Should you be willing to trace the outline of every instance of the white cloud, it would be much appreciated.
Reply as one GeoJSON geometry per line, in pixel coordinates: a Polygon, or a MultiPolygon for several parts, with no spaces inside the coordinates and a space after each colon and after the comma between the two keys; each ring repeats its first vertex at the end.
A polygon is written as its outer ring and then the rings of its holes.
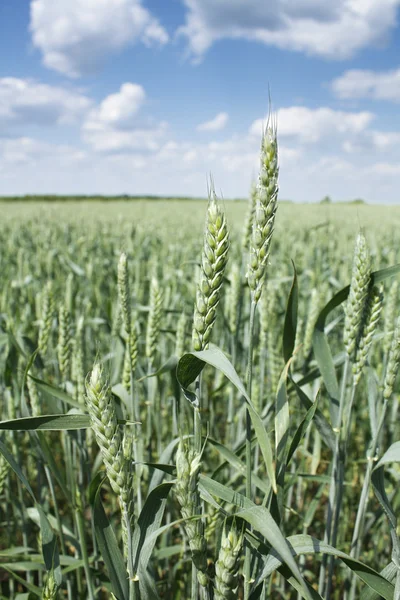
{"type": "MultiPolygon", "coordinates": [[[[57,144],[20,134],[16,129],[13,137],[0,136],[0,168],[3,184],[2,193],[94,193],[115,194],[120,193],[206,196],[210,173],[213,177],[217,193],[226,198],[247,196],[251,178],[257,176],[259,165],[259,149],[263,120],[255,120],[246,133],[227,136],[218,135],[205,141],[175,138],[166,123],[154,121],[146,115],[146,92],[140,85],[128,82],[87,111],[81,130],[83,144],[57,144]]],[[[367,112],[337,111],[327,107],[312,108],[293,106],[281,109],[278,114],[278,127],[280,182],[280,197],[301,201],[317,201],[329,193],[335,200],[363,197],[370,201],[396,201],[400,175],[400,131],[382,131],[375,129],[374,114],[367,112]]]]}
{"type": "Polygon", "coordinates": [[[372,166],[372,171],[380,175],[396,176],[400,176],[400,162],[396,163],[377,163],[372,166]]]}
{"type": "Polygon", "coordinates": [[[18,125],[40,125],[69,124],[79,119],[87,111],[91,104],[91,100],[80,92],[37,82],[34,80],[9,77],[0,79],[0,131],[18,125]]]}
{"type": "Polygon", "coordinates": [[[82,129],[84,141],[90,145],[94,150],[102,152],[116,152],[128,149],[146,151],[154,151],[158,149],[167,128],[166,122],[155,123],[151,120],[142,117],[138,118],[137,113],[145,102],[146,94],[142,86],[131,83],[124,83],[120,88],[119,92],[107,96],[98,107],[93,108],[89,113],[82,129]]]}
{"type": "MultiPolygon", "coordinates": [[[[364,131],[374,118],[373,114],[367,111],[357,112],[351,112],[337,111],[326,107],[322,107],[315,109],[299,106],[292,106],[294,107],[282,108],[277,112],[278,130],[279,137],[290,137],[295,138],[302,142],[309,143],[317,143],[322,139],[331,136],[335,137],[339,135],[356,134],[364,131]]],[[[255,120],[250,127],[250,134],[260,137],[268,118],[255,120]]]]}
{"type": "Polygon", "coordinates": [[[160,142],[165,135],[166,129],[166,125],[162,123],[153,128],[143,129],[137,129],[125,131],[120,131],[111,129],[85,130],[83,139],[96,151],[101,152],[116,152],[128,150],[135,150],[143,152],[148,151],[153,152],[160,147],[160,142]]]}
{"type": "Polygon", "coordinates": [[[372,131],[372,139],[374,147],[380,150],[385,150],[390,148],[396,145],[400,145],[400,132],[392,132],[372,131]]]}
{"type": "Polygon", "coordinates": [[[349,154],[363,153],[365,154],[377,154],[378,151],[381,154],[392,150],[396,147],[400,147],[400,132],[387,132],[375,130],[365,130],[357,135],[344,140],[342,147],[344,151],[349,154]]]}
{"type": "Polygon", "coordinates": [[[215,131],[222,130],[226,125],[228,121],[229,117],[226,112],[220,112],[212,119],[208,121],[202,123],[197,126],[197,131],[215,131]]]}
{"type": "Polygon", "coordinates": [[[329,0],[277,0],[273,2],[260,2],[260,0],[218,0],[184,0],[187,10],[185,25],[178,32],[187,37],[190,51],[195,58],[199,59],[210,47],[213,43],[224,38],[233,39],[245,39],[255,41],[285,49],[337,59],[348,58],[361,48],[384,42],[396,24],[397,9],[400,4],[400,0],[337,0],[333,2],[329,0]]]}
{"type": "Polygon", "coordinates": [[[376,72],[369,70],[350,70],[346,72],[331,83],[331,88],[336,95],[341,98],[370,98],[389,101],[400,102],[400,69],[381,72],[376,72]]]}
{"type": "Polygon", "coordinates": [[[43,62],[47,67],[72,77],[95,72],[111,54],[120,51],[130,43],[141,42],[149,46],[155,43],[164,45],[168,40],[168,34],[155,18],[142,5],[141,0],[32,0],[30,26],[34,46],[40,49],[43,55],[43,62]]]}
{"type": "Polygon", "coordinates": [[[143,87],[137,84],[129,83],[125,83],[121,85],[119,92],[111,94],[105,98],[97,109],[93,109],[89,116],[89,121],[93,127],[98,126],[111,125],[115,127],[127,125],[137,113],[145,101],[146,95],[143,87]]]}
{"type": "MultiPolygon", "coordinates": [[[[191,140],[182,142],[173,139],[161,141],[157,149],[147,153],[144,149],[127,148],[117,153],[100,153],[69,146],[48,143],[30,138],[0,139],[0,168],[3,184],[2,193],[62,193],[145,194],[206,196],[210,172],[218,194],[226,198],[245,197],[248,193],[251,176],[257,175],[259,142],[252,134],[206,143],[195,143],[191,140]]],[[[339,144],[334,144],[329,155],[321,151],[320,145],[304,145],[297,139],[290,146],[283,141],[279,142],[280,186],[280,197],[297,201],[318,201],[328,193],[336,200],[360,197],[377,202],[396,202],[400,180],[400,152],[392,153],[379,162],[372,153],[366,161],[365,152],[344,156],[339,144]]]]}
{"type": "Polygon", "coordinates": [[[41,163],[45,160],[56,161],[57,168],[67,163],[69,164],[82,161],[86,158],[86,153],[82,150],[66,144],[55,144],[25,136],[13,138],[0,138],[0,165],[15,165],[25,167],[29,165],[33,166],[41,163]]]}

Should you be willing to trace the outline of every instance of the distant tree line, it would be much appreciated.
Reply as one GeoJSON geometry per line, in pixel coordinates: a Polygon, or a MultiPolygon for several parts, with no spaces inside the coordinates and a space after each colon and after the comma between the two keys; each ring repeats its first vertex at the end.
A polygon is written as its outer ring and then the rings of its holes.
{"type": "Polygon", "coordinates": [[[204,198],[191,197],[171,196],[145,195],[130,195],[126,194],[107,196],[101,194],[83,195],[59,195],[53,194],[33,195],[27,194],[29,195],[9,196],[0,196],[0,202],[51,202],[85,201],[100,201],[104,202],[121,201],[159,200],[203,200],[204,198]]]}
{"type": "MultiPolygon", "coordinates": [[[[122,194],[106,196],[101,194],[81,195],[33,194],[10,196],[0,196],[0,202],[66,202],[89,201],[107,202],[120,201],[136,201],[149,200],[154,201],[163,200],[186,201],[190,200],[195,201],[204,201],[208,199],[204,197],[182,196],[137,195],[122,194]]],[[[328,194],[320,200],[320,204],[329,204],[334,202],[328,194]]],[[[346,204],[366,204],[363,199],[358,198],[356,199],[347,201],[346,204]]],[[[230,202],[245,201],[245,198],[224,199],[230,202]]],[[[280,199],[280,202],[290,203],[293,201],[280,199]]]]}
{"type": "MultiPolygon", "coordinates": [[[[333,202],[331,197],[328,194],[321,199],[320,204],[330,204],[333,202]]],[[[346,204],[366,204],[365,200],[364,200],[360,198],[355,198],[357,199],[347,201],[346,204]]]]}

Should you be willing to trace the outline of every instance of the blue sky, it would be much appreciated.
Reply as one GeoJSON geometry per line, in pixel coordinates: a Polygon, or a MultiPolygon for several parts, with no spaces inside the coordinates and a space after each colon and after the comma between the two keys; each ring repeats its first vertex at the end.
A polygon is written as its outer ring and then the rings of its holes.
{"type": "Polygon", "coordinates": [[[217,191],[226,198],[246,197],[252,178],[257,175],[260,138],[268,107],[269,87],[278,120],[281,198],[297,201],[318,201],[328,193],[335,201],[360,197],[375,203],[398,203],[400,188],[400,0],[233,0],[0,0],[0,194],[48,193],[206,195],[208,175],[212,174],[217,191]]]}

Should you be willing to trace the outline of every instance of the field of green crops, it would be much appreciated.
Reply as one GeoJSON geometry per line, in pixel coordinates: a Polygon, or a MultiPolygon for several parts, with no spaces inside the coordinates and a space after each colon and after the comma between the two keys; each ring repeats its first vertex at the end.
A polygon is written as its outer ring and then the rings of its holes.
{"type": "Polygon", "coordinates": [[[250,202],[158,201],[0,204],[0,599],[42,599],[195,600],[251,599],[398,600],[400,596],[400,542],[397,515],[400,508],[400,461],[399,390],[396,375],[400,359],[399,299],[400,255],[400,208],[359,205],[299,205],[285,202],[268,208],[253,194],[250,202]]]}

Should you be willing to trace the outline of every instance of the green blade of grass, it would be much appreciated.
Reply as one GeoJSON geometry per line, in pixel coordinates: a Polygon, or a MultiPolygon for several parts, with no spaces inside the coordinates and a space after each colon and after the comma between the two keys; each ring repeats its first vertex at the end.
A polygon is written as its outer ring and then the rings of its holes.
{"type": "Polygon", "coordinates": [[[267,541],[279,554],[283,559],[300,585],[306,599],[309,600],[312,598],[298,567],[294,560],[289,546],[279,527],[266,507],[255,505],[251,500],[223,485],[201,475],[200,480],[199,487],[204,489],[214,496],[218,497],[227,502],[237,505],[240,509],[234,517],[243,519],[249,523],[253,528],[264,536],[267,541]]]}
{"type": "Polygon", "coordinates": [[[292,260],[292,263],[294,272],[292,286],[289,294],[285,316],[282,342],[283,356],[285,364],[289,361],[293,354],[295,344],[297,324],[298,304],[298,295],[299,295],[297,274],[295,266],[292,260]]]}
{"type": "Polygon", "coordinates": [[[148,496],[138,519],[137,524],[134,530],[132,540],[133,572],[136,573],[139,568],[139,562],[141,571],[146,570],[156,540],[154,538],[154,545],[148,544],[144,550],[144,544],[147,538],[156,530],[160,527],[164,512],[168,495],[173,485],[173,482],[165,482],[153,489],[148,496]]]}
{"type": "Polygon", "coordinates": [[[61,389],[55,386],[44,381],[39,378],[28,373],[28,376],[34,381],[36,385],[39,390],[52,396],[58,399],[75,408],[81,409],[82,408],[79,402],[75,401],[71,396],[61,389]]]}
{"type": "Polygon", "coordinates": [[[61,585],[61,573],[59,560],[59,556],[56,537],[43,509],[37,501],[30,485],[24,474],[12,455],[0,439],[0,451],[8,462],[13,470],[32,498],[39,515],[41,534],[41,541],[43,558],[48,571],[54,569],[54,574],[57,584],[61,585]]]}
{"type": "Polygon", "coordinates": [[[102,557],[106,565],[112,588],[112,591],[117,600],[129,600],[129,589],[128,576],[124,561],[114,532],[105,512],[100,497],[100,493],[102,482],[99,483],[99,477],[96,477],[91,484],[89,492],[90,500],[93,510],[93,520],[96,537],[102,557]]]}
{"type": "MultiPolygon", "coordinates": [[[[295,535],[288,537],[286,541],[289,545],[294,556],[302,554],[327,554],[335,556],[339,558],[365,583],[373,590],[378,593],[386,600],[393,600],[394,596],[394,585],[382,575],[370,567],[359,561],[352,558],[345,553],[325,543],[307,535],[295,535]]],[[[256,586],[277,569],[282,562],[283,557],[279,557],[276,553],[276,547],[275,546],[267,558],[262,572],[256,580],[256,586]]],[[[263,552],[262,547],[258,551],[263,552]]]]}
{"type": "Polygon", "coordinates": [[[265,462],[268,475],[270,479],[271,485],[275,493],[277,492],[276,480],[272,448],[270,440],[261,418],[255,409],[250,398],[247,393],[245,387],[233,366],[224,354],[217,346],[210,344],[210,348],[207,350],[185,354],[179,361],[177,369],[177,377],[180,384],[185,395],[192,403],[197,401],[194,393],[189,391],[188,387],[202,371],[206,363],[218,369],[225,375],[244,397],[247,403],[249,412],[258,442],[265,462]]]}

